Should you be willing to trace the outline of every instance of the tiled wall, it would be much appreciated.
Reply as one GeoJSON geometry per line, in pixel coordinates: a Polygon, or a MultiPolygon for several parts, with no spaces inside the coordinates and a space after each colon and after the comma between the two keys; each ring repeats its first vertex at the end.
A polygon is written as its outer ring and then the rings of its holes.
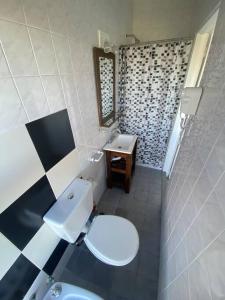
{"type": "Polygon", "coordinates": [[[174,170],[168,183],[167,194],[164,199],[163,210],[163,221],[160,282],[160,299],[179,300],[190,300],[225,299],[225,189],[225,61],[225,2],[223,1],[221,6],[216,28],[207,64],[201,85],[204,89],[202,100],[192,127],[186,132],[174,170]]]}
{"type": "MultiPolygon", "coordinates": [[[[12,0],[8,1],[0,1],[0,113],[0,133],[7,131],[17,126],[39,118],[64,108],[68,109],[70,119],[77,147],[76,150],[83,169],[88,168],[87,161],[93,150],[101,148],[109,137],[110,130],[99,129],[96,100],[92,47],[97,45],[97,30],[100,29],[108,33],[112,42],[118,45],[124,43],[125,33],[130,32],[131,24],[131,4],[129,0],[120,1],[100,0],[93,1],[89,0],[12,0]]],[[[98,167],[89,174],[85,171],[86,176],[96,178],[97,183],[101,181],[100,186],[104,187],[103,170],[104,166],[101,166],[101,172],[99,172],[98,167]]],[[[96,189],[96,199],[102,191],[96,189]]]]}
{"type": "MultiPolygon", "coordinates": [[[[112,42],[119,44],[124,43],[125,32],[130,32],[131,24],[131,10],[130,1],[90,0],[10,0],[0,2],[0,152],[1,156],[0,165],[0,187],[1,191],[0,210],[1,216],[20,199],[28,203],[33,198],[29,195],[23,200],[23,195],[38,184],[43,186],[44,192],[48,191],[50,200],[54,201],[71,181],[80,174],[87,178],[94,180],[94,200],[98,200],[105,187],[105,171],[104,158],[97,165],[91,165],[88,160],[92,152],[102,147],[110,135],[110,130],[99,129],[98,122],[92,54],[92,47],[97,45],[97,28],[110,34],[112,42]],[[34,147],[35,141],[31,139],[25,124],[56,112],[61,111],[67,107],[76,147],[65,156],[58,159],[49,165],[42,162],[34,147]]],[[[0,237],[1,254],[0,259],[0,279],[6,278],[0,289],[0,299],[22,299],[32,284],[32,290],[26,295],[27,300],[40,283],[46,281],[46,273],[53,273],[55,257],[60,257],[65,249],[66,244],[58,239],[44,224],[40,223],[40,217],[27,212],[20,221],[32,229],[31,233],[17,243],[12,242],[12,237],[2,230],[0,237]],[[12,285],[20,287],[18,294],[11,294],[11,289],[5,297],[5,282],[12,281],[12,285]],[[29,275],[24,278],[23,284],[18,279],[22,271],[29,275]],[[15,278],[10,277],[13,273],[15,278]],[[14,272],[8,273],[10,269],[14,272]]],[[[12,222],[7,221],[10,228],[12,222]]]]}
{"type": "MultiPolygon", "coordinates": [[[[36,285],[47,279],[47,274],[52,275],[61,257],[69,244],[65,241],[61,240],[43,221],[43,217],[51,205],[55,202],[60,189],[65,188],[68,183],[77,175],[79,163],[76,157],[76,150],[68,114],[66,109],[60,111],[18,127],[2,134],[0,140],[1,166],[1,189],[0,214],[0,245],[1,249],[0,262],[0,299],[22,299],[27,293],[26,299],[28,299],[34,290],[28,290],[34,281],[36,290],[36,285]],[[66,172],[63,172],[58,176],[58,169],[60,164],[67,165],[66,172]],[[57,181],[58,177],[65,178],[63,182],[57,181]]],[[[47,284],[43,284],[39,289],[39,294],[47,288],[47,284]]]]}

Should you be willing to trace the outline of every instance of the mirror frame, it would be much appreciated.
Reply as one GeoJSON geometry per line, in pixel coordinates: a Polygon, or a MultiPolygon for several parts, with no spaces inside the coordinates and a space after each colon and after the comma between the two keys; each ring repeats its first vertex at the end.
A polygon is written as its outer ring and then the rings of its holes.
{"type": "Polygon", "coordinates": [[[115,115],[115,54],[111,52],[106,54],[102,48],[95,47],[94,46],[93,51],[94,66],[95,72],[96,93],[99,120],[100,127],[111,127],[115,121],[116,120],[115,115]],[[102,113],[101,89],[100,74],[100,68],[99,57],[103,57],[108,58],[113,60],[113,98],[112,96],[113,104],[113,111],[107,117],[103,118],[102,113]],[[106,125],[107,121],[110,121],[108,120],[112,119],[112,123],[108,125],[106,125]]]}

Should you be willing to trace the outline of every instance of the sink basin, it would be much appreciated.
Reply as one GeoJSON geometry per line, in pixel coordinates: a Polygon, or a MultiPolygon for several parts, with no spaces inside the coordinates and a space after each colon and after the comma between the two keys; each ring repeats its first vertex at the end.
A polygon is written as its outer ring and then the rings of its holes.
{"type": "Polygon", "coordinates": [[[137,136],[135,135],[122,134],[118,134],[113,140],[111,143],[107,143],[104,147],[103,150],[112,151],[123,153],[131,154],[134,148],[137,138],[137,136]]]}
{"type": "Polygon", "coordinates": [[[79,287],[69,284],[61,282],[56,282],[58,283],[53,284],[43,299],[44,300],[92,300],[102,300],[104,299],[95,294],[89,291],[79,287]],[[60,291],[58,295],[53,295],[53,291],[57,292],[58,287],[60,291]]]}

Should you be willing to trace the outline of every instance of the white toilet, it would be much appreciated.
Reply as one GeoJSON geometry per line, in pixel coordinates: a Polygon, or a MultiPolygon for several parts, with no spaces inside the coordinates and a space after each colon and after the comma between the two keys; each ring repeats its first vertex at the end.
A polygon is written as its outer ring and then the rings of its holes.
{"type": "Polygon", "coordinates": [[[77,239],[81,232],[85,232],[84,242],[93,255],[106,264],[117,266],[123,266],[132,261],[138,252],[139,244],[139,240],[138,233],[134,225],[126,219],[118,216],[110,215],[99,215],[95,217],[91,223],[88,220],[93,209],[93,203],[92,184],[88,181],[81,179],[75,179],[59,198],[46,214],[43,219],[59,237],[73,244],[77,239]]]}

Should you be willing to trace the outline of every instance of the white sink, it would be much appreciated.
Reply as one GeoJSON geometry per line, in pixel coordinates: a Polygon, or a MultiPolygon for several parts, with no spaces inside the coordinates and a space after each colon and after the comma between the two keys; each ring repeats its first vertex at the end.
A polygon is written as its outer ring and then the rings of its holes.
{"type": "Polygon", "coordinates": [[[57,283],[53,284],[46,294],[43,300],[92,300],[102,300],[104,299],[95,294],[89,291],[79,287],[69,284],[61,282],[55,282],[57,283]]]}
{"type": "Polygon", "coordinates": [[[137,136],[135,135],[122,134],[118,134],[113,140],[111,143],[107,143],[104,147],[103,150],[112,151],[123,153],[131,154],[134,148],[137,138],[137,136]]]}

